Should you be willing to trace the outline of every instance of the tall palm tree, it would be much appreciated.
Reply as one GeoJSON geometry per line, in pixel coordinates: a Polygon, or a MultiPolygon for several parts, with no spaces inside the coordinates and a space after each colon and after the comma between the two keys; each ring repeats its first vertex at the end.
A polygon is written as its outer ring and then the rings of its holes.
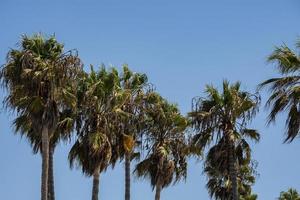
{"type": "Polygon", "coordinates": [[[282,191],[280,194],[280,198],[279,196],[278,200],[300,200],[300,195],[297,191],[296,189],[291,188],[286,192],[282,191]]]}
{"type": "Polygon", "coordinates": [[[179,112],[179,111],[175,105],[169,103],[157,94],[152,92],[148,94],[147,114],[148,126],[146,137],[144,143],[145,150],[147,150],[146,157],[141,162],[137,164],[135,171],[138,177],[150,178],[152,188],[156,189],[155,196],[155,200],[159,200],[162,189],[168,186],[173,182],[176,182],[186,177],[187,169],[186,154],[187,156],[187,146],[185,140],[185,136],[184,132],[187,126],[187,121],[179,112]]]}
{"type": "Polygon", "coordinates": [[[64,46],[56,41],[55,37],[43,38],[41,34],[30,37],[23,35],[19,49],[13,49],[8,52],[7,61],[1,70],[1,81],[8,91],[8,95],[5,99],[6,106],[16,111],[18,118],[26,117],[30,123],[23,130],[29,130],[33,133],[40,134],[41,141],[42,167],[41,196],[42,200],[48,200],[48,182],[49,160],[49,147],[50,139],[54,134],[60,119],[60,113],[67,107],[72,108],[76,103],[76,97],[73,92],[73,88],[76,88],[76,81],[78,76],[82,70],[82,65],[78,57],[76,52],[72,51],[64,52],[64,46]]]}
{"type": "Polygon", "coordinates": [[[81,83],[78,90],[78,111],[76,123],[78,136],[76,141],[70,151],[69,156],[71,169],[76,164],[82,168],[83,173],[89,176],[93,176],[93,181],[92,200],[98,200],[99,184],[100,173],[104,171],[109,166],[112,153],[111,141],[115,137],[114,132],[115,128],[118,124],[115,123],[118,117],[124,97],[120,92],[120,84],[118,72],[113,68],[109,73],[103,66],[100,71],[96,72],[92,67],[90,74],[86,74],[81,83]]]}
{"type": "MultiPolygon", "coordinates": [[[[202,151],[206,148],[211,146],[207,155],[212,155],[216,161],[220,159],[216,159],[221,153],[225,155],[226,159],[220,160],[226,162],[218,165],[226,170],[227,170],[231,186],[231,196],[226,199],[239,200],[238,183],[238,169],[241,164],[236,150],[239,145],[243,148],[249,146],[246,140],[246,138],[257,140],[259,139],[259,135],[256,130],[248,129],[247,125],[254,116],[258,109],[259,99],[258,95],[253,95],[247,92],[240,90],[240,82],[230,85],[228,81],[223,81],[223,91],[219,92],[214,86],[207,86],[206,88],[207,98],[195,98],[193,104],[192,110],[189,114],[193,128],[198,132],[194,137],[194,144],[202,151]],[[218,152],[214,150],[218,148],[218,152]]],[[[245,154],[247,157],[247,151],[241,150],[240,154],[245,154]]]]}
{"type": "Polygon", "coordinates": [[[137,144],[137,140],[139,140],[140,136],[144,129],[143,121],[144,119],[144,107],[143,109],[144,101],[144,91],[148,80],[146,74],[135,73],[130,70],[127,65],[123,65],[123,72],[120,78],[121,88],[126,95],[124,103],[121,108],[125,115],[121,115],[119,121],[121,129],[119,134],[121,142],[119,142],[121,145],[119,151],[124,154],[125,160],[125,200],[130,200],[130,196],[131,164],[131,160],[140,153],[134,151],[137,144]]]}
{"type": "MultiPolygon", "coordinates": [[[[300,78],[300,57],[299,52],[294,51],[285,45],[283,45],[276,48],[268,58],[268,61],[276,64],[280,77],[272,78],[265,81],[259,85],[259,89],[266,87],[268,87],[271,93],[266,105],[271,110],[268,117],[268,123],[275,122],[277,116],[280,112],[287,111],[288,115],[286,122],[286,133],[285,142],[289,142],[293,141],[296,136],[299,135],[300,123],[300,112],[299,108],[300,100],[300,89],[299,91],[300,86],[299,82],[300,78]]],[[[297,51],[300,49],[300,39],[296,44],[297,51]]]]}

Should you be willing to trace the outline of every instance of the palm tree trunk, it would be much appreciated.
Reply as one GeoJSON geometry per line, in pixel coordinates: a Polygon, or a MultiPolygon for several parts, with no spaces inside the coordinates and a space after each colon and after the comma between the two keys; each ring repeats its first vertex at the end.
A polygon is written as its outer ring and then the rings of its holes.
{"type": "Polygon", "coordinates": [[[155,200],[160,200],[160,196],[162,188],[162,186],[159,181],[156,185],[156,191],[155,196],[155,200]]]}
{"type": "Polygon", "coordinates": [[[231,144],[229,144],[229,175],[231,180],[232,186],[232,200],[237,200],[239,199],[238,190],[237,181],[237,177],[236,162],[234,156],[234,146],[231,144]]]}
{"type": "Polygon", "coordinates": [[[127,152],[129,153],[125,153],[125,200],[130,200],[130,181],[131,183],[130,170],[131,159],[130,156],[131,158],[131,153],[127,152]]]}
{"type": "Polygon", "coordinates": [[[49,140],[48,129],[45,125],[42,130],[42,166],[41,189],[41,200],[48,200],[48,179],[49,161],[49,140]]]}
{"type": "Polygon", "coordinates": [[[53,169],[54,171],[53,164],[54,147],[55,146],[49,145],[49,169],[48,176],[49,174],[48,181],[48,200],[55,200],[55,196],[54,183],[54,174],[53,169]]]}
{"type": "Polygon", "coordinates": [[[92,196],[92,200],[98,200],[99,190],[100,174],[100,169],[96,169],[93,176],[93,183],[92,196]]]}

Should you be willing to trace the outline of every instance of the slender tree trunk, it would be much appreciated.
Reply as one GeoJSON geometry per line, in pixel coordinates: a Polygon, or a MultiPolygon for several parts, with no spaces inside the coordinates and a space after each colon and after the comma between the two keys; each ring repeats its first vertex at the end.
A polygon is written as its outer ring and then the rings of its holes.
{"type": "Polygon", "coordinates": [[[98,200],[99,190],[100,174],[100,169],[96,169],[93,176],[93,183],[92,196],[92,200],[98,200]]]}
{"type": "Polygon", "coordinates": [[[127,152],[126,154],[125,152],[125,200],[130,200],[130,191],[131,173],[130,167],[131,161],[131,153],[127,152]]]}
{"type": "Polygon", "coordinates": [[[234,153],[234,146],[231,144],[229,144],[229,173],[232,185],[232,200],[239,200],[238,190],[237,179],[237,174],[236,163],[234,153]]]}
{"type": "Polygon", "coordinates": [[[54,149],[55,147],[51,145],[49,145],[49,169],[48,176],[49,174],[48,181],[48,200],[55,200],[55,196],[54,183],[54,174],[53,161],[54,149]]]}
{"type": "Polygon", "coordinates": [[[49,142],[48,127],[44,126],[42,132],[42,166],[41,189],[41,200],[48,200],[48,179],[49,161],[49,142]]]}
{"type": "Polygon", "coordinates": [[[156,185],[155,200],[160,200],[160,195],[162,190],[162,186],[159,181],[156,185]]]}

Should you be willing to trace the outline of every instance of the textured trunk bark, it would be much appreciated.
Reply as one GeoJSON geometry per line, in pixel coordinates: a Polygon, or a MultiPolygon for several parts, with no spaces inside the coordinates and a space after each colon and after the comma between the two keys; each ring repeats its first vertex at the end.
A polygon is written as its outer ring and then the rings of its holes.
{"type": "Polygon", "coordinates": [[[49,161],[49,140],[48,129],[47,127],[43,127],[42,134],[42,166],[41,189],[41,200],[48,200],[48,179],[49,161]]]}
{"type": "Polygon", "coordinates": [[[234,146],[231,144],[229,144],[229,173],[232,185],[232,200],[239,200],[238,189],[237,180],[237,176],[236,163],[234,153],[234,146]]]}
{"type": "Polygon", "coordinates": [[[55,196],[54,183],[54,173],[53,162],[54,148],[56,147],[49,145],[49,168],[48,177],[49,175],[48,180],[48,200],[55,200],[55,196]]]}
{"type": "Polygon", "coordinates": [[[131,176],[130,172],[131,173],[130,167],[131,161],[131,153],[126,153],[125,156],[125,200],[130,200],[130,187],[131,177],[129,176],[131,176]]]}
{"type": "Polygon", "coordinates": [[[98,169],[96,169],[93,176],[93,183],[92,196],[92,200],[96,200],[100,199],[98,197],[99,193],[99,189],[100,175],[100,170],[98,169]]]}
{"type": "Polygon", "coordinates": [[[155,200],[160,200],[160,196],[162,188],[161,184],[159,183],[157,183],[156,186],[155,200]]]}

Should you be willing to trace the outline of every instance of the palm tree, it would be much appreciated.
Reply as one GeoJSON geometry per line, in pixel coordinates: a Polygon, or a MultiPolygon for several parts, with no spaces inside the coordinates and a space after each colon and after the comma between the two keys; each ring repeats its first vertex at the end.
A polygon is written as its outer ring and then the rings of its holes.
{"type": "Polygon", "coordinates": [[[41,200],[48,200],[48,182],[49,160],[49,148],[50,138],[54,135],[60,119],[61,112],[67,107],[72,108],[76,103],[76,97],[73,92],[73,88],[76,88],[76,79],[82,70],[82,66],[76,52],[72,51],[64,52],[63,45],[57,42],[54,37],[44,38],[39,34],[31,37],[23,36],[20,45],[20,49],[13,49],[8,52],[7,61],[1,71],[1,81],[8,91],[8,94],[5,100],[6,107],[15,110],[17,114],[17,121],[21,118],[26,118],[29,123],[21,130],[28,131],[28,133],[40,134],[41,141],[42,167],[41,200]]]}
{"type": "Polygon", "coordinates": [[[231,195],[226,199],[239,200],[238,184],[238,170],[241,165],[238,154],[239,153],[247,157],[249,157],[244,149],[249,147],[246,138],[257,140],[259,139],[259,135],[256,130],[247,128],[247,125],[254,116],[258,109],[259,99],[258,95],[253,95],[247,92],[240,90],[240,82],[230,85],[227,81],[223,81],[223,91],[219,92],[214,86],[207,86],[206,88],[207,98],[195,98],[194,101],[192,110],[189,114],[193,128],[198,132],[193,139],[194,145],[202,151],[207,147],[211,146],[208,153],[214,160],[218,160],[219,164],[214,166],[220,166],[221,172],[227,170],[231,187],[231,195]],[[220,160],[222,153],[226,159],[220,160]],[[242,148],[237,152],[238,146],[242,148]]]}
{"type": "MultiPolygon", "coordinates": [[[[285,142],[292,142],[299,133],[300,123],[299,97],[300,93],[299,86],[300,74],[300,57],[299,52],[294,51],[285,45],[276,48],[273,52],[268,58],[268,61],[276,64],[280,77],[272,78],[265,81],[259,85],[259,89],[266,87],[268,87],[271,92],[271,94],[265,106],[271,109],[268,118],[268,123],[275,122],[276,118],[279,113],[284,111],[288,111],[288,116],[286,122],[286,126],[287,128],[286,133],[285,142]]],[[[300,40],[296,44],[297,50],[300,50],[300,40]]]]}
{"type": "Polygon", "coordinates": [[[147,117],[147,123],[148,127],[144,144],[145,150],[147,150],[147,155],[144,160],[137,164],[135,171],[138,177],[150,178],[151,182],[151,187],[156,189],[155,196],[155,200],[159,200],[162,189],[168,186],[173,182],[176,182],[186,177],[187,164],[186,160],[187,150],[187,146],[185,140],[185,136],[184,132],[187,126],[187,121],[179,112],[179,111],[175,105],[169,103],[157,94],[152,92],[148,94],[147,117]]]}
{"type": "Polygon", "coordinates": [[[130,200],[130,192],[131,168],[130,164],[132,159],[140,153],[134,152],[134,148],[137,144],[137,140],[142,132],[144,128],[143,123],[144,117],[143,108],[144,92],[147,82],[147,77],[145,74],[135,73],[130,70],[127,65],[123,65],[123,73],[120,79],[121,83],[121,87],[123,91],[126,96],[124,103],[121,108],[125,115],[121,115],[119,121],[121,129],[119,136],[120,142],[119,141],[120,147],[119,151],[124,154],[125,160],[125,200],[130,200]]]}
{"type": "Polygon", "coordinates": [[[280,198],[279,196],[278,200],[300,200],[300,195],[297,191],[296,189],[291,188],[286,192],[282,191],[280,194],[280,198]]]}
{"type": "Polygon", "coordinates": [[[110,163],[112,152],[111,142],[114,137],[114,129],[115,131],[118,124],[115,123],[120,111],[120,107],[122,104],[124,97],[120,92],[120,83],[118,73],[114,68],[110,73],[103,66],[99,72],[97,72],[92,68],[90,74],[86,74],[81,83],[78,90],[78,111],[76,123],[77,133],[78,134],[77,139],[70,151],[69,156],[71,169],[76,164],[80,166],[84,174],[88,176],[93,176],[93,181],[92,200],[98,200],[99,184],[100,173],[107,169],[110,163]]]}

